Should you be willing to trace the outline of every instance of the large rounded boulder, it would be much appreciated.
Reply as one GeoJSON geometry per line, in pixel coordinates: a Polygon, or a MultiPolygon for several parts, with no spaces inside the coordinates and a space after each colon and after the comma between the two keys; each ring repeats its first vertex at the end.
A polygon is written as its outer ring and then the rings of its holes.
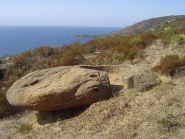
{"type": "Polygon", "coordinates": [[[14,83],[8,91],[6,95],[8,101],[11,105],[18,106],[23,108],[41,111],[50,111],[66,109],[87,106],[99,100],[109,97],[111,94],[110,84],[108,74],[105,72],[96,70],[81,68],[78,66],[65,66],[61,67],[54,68],[41,70],[30,73],[20,79],[14,83]]]}

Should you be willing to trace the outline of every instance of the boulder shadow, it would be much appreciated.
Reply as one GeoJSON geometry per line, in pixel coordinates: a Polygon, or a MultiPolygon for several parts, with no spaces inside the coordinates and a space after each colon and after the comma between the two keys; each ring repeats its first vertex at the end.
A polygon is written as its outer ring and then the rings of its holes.
{"type": "Polygon", "coordinates": [[[123,85],[117,85],[111,84],[112,92],[117,92],[121,91],[124,87],[123,85]]]}
{"type": "Polygon", "coordinates": [[[37,123],[41,125],[43,125],[56,122],[58,121],[62,121],[68,119],[73,118],[83,113],[88,107],[84,107],[80,108],[77,108],[64,110],[52,111],[39,111],[37,115],[37,123]]]}

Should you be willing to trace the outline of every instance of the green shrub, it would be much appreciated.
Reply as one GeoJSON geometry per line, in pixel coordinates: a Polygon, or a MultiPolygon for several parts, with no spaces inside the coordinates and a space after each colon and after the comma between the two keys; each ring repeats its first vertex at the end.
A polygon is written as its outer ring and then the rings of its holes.
{"type": "Polygon", "coordinates": [[[128,59],[131,60],[131,64],[137,54],[137,51],[133,49],[131,49],[128,54],[128,59]]]}
{"type": "Polygon", "coordinates": [[[96,45],[92,45],[88,47],[88,52],[93,53],[94,52],[96,47],[94,46],[96,45]]]}
{"type": "Polygon", "coordinates": [[[183,36],[179,34],[175,35],[177,34],[173,34],[171,38],[170,44],[171,42],[171,44],[178,43],[179,43],[184,40],[183,36]]]}
{"type": "Polygon", "coordinates": [[[116,63],[117,65],[119,61],[123,61],[124,56],[123,53],[120,53],[117,51],[116,50],[112,57],[116,63]]]}
{"type": "Polygon", "coordinates": [[[137,45],[142,43],[142,39],[141,41],[140,37],[136,37],[132,39],[131,42],[133,44],[137,45]]]}
{"type": "Polygon", "coordinates": [[[173,33],[171,30],[171,29],[168,28],[164,30],[163,35],[167,35],[171,36],[173,33]]]}
{"type": "Polygon", "coordinates": [[[117,60],[118,59],[122,59],[123,57],[123,53],[118,53],[118,51],[115,51],[115,52],[112,57],[113,57],[113,59],[117,60]]]}
{"type": "Polygon", "coordinates": [[[162,74],[174,76],[175,75],[175,71],[177,67],[185,66],[185,57],[181,59],[180,60],[178,55],[166,55],[164,58],[163,56],[159,64],[152,68],[153,71],[158,71],[162,73],[162,74]]]}

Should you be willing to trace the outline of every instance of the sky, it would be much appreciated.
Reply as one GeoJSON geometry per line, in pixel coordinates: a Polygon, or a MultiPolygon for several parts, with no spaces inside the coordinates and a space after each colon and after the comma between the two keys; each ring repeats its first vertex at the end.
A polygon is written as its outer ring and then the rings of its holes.
{"type": "Polygon", "coordinates": [[[22,25],[27,26],[85,26],[108,27],[125,27],[144,20],[157,17],[173,15],[185,15],[185,0],[0,0],[0,25],[14,26],[18,26],[22,25]]]}

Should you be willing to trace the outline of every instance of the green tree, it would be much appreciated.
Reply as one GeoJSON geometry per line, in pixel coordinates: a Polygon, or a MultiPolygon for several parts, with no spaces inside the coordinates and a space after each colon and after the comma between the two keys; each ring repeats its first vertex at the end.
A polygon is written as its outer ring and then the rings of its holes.
{"type": "Polygon", "coordinates": [[[129,52],[128,57],[129,60],[131,60],[131,64],[137,54],[137,51],[133,49],[132,48],[129,52]]]}

